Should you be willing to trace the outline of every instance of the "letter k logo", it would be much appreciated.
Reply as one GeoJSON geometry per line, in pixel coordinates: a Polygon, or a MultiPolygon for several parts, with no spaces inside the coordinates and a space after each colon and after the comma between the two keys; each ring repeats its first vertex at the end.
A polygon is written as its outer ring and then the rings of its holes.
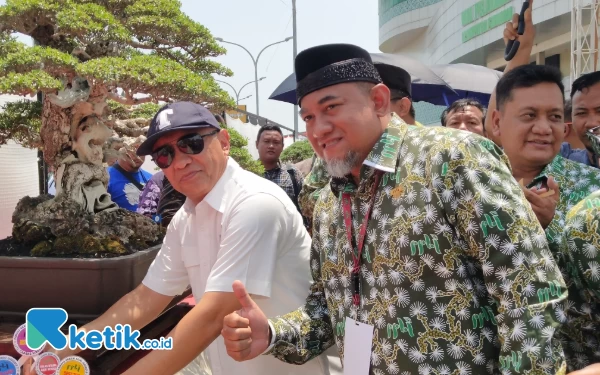
{"type": "Polygon", "coordinates": [[[66,323],[68,316],[67,312],[61,308],[31,308],[26,315],[26,343],[28,347],[34,350],[41,348],[47,342],[55,349],[59,350],[64,349],[67,345],[67,337],[59,329],[66,323]]]}

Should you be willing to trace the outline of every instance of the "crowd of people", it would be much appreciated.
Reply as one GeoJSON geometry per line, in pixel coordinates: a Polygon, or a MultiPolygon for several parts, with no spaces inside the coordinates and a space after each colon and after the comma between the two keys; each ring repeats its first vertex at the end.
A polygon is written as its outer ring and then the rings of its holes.
{"type": "MultiPolygon", "coordinates": [[[[308,176],[279,160],[283,147],[282,129],[272,126],[262,127],[255,142],[265,169],[264,178],[243,170],[229,155],[229,135],[218,119],[203,106],[185,101],[163,106],[151,122],[147,139],[127,161],[150,154],[162,171],[151,177],[141,173],[137,182],[146,182],[137,209],[158,216],[166,189],[177,194],[164,243],[141,285],[80,330],[89,331],[125,323],[138,330],[158,316],[174,297],[190,286],[197,304],[172,330],[173,351],[152,351],[128,370],[127,374],[174,374],[200,355],[211,374],[561,374],[584,375],[600,374],[600,140],[600,72],[587,74],[574,81],[567,101],[560,71],[552,67],[529,64],[535,36],[530,7],[525,14],[526,33],[517,36],[515,21],[505,26],[505,41],[519,39],[520,49],[508,64],[487,106],[469,98],[456,101],[441,116],[442,127],[425,127],[415,121],[410,75],[401,68],[373,63],[368,52],[351,44],[320,45],[300,52],[295,61],[298,103],[315,156],[308,176]]],[[[110,174],[140,172],[119,163],[110,174]]],[[[67,348],[56,353],[63,357],[77,353],[67,348]]]]}

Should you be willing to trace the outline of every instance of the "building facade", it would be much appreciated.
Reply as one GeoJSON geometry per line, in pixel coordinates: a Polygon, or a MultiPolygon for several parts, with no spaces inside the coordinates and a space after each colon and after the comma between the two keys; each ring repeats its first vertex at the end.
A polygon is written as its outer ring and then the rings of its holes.
{"type": "MultiPolygon", "coordinates": [[[[430,64],[466,63],[484,66],[502,71],[506,65],[504,58],[504,43],[502,37],[505,24],[511,20],[513,14],[521,11],[523,0],[379,0],[379,43],[381,52],[401,54],[417,58],[430,64]]],[[[571,56],[571,11],[574,0],[536,0],[534,4],[534,22],[536,29],[536,44],[532,50],[531,63],[551,65],[560,69],[564,78],[565,88],[570,88],[571,56]]],[[[439,107],[417,103],[417,118],[422,107],[428,118],[436,118],[430,112],[442,112],[439,107]]]]}

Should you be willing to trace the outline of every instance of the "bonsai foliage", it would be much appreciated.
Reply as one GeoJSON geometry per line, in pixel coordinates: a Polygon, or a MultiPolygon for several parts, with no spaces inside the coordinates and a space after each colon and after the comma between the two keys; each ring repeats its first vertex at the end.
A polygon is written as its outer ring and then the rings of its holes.
{"type": "Polygon", "coordinates": [[[144,103],[139,105],[133,106],[126,106],[119,103],[111,100],[108,104],[115,119],[122,120],[139,118],[148,119],[148,120],[152,119],[163,105],[156,103],[144,103]]]}
{"type": "Polygon", "coordinates": [[[221,127],[227,130],[230,136],[230,155],[241,167],[262,177],[264,174],[264,168],[261,162],[254,159],[246,147],[248,144],[248,140],[233,128],[228,128],[225,124],[221,124],[221,127]]]}
{"type": "Polygon", "coordinates": [[[217,56],[225,52],[214,40],[208,30],[182,13],[177,0],[8,0],[5,6],[0,7],[0,28],[5,34],[0,40],[0,56],[5,56],[2,60],[2,91],[18,94],[34,93],[38,90],[48,91],[63,87],[61,77],[71,74],[79,74],[95,82],[124,88],[126,99],[133,101],[132,95],[138,92],[149,94],[155,99],[185,99],[208,103],[232,105],[232,101],[211,79],[210,74],[232,75],[230,71],[219,64],[206,58],[217,56]],[[5,33],[16,32],[28,35],[38,42],[39,46],[29,48],[17,42],[5,33]]]}
{"type": "Polygon", "coordinates": [[[12,140],[20,144],[25,147],[32,148],[38,148],[42,145],[39,133],[41,125],[41,120],[42,104],[36,101],[22,100],[21,101],[9,102],[0,108],[0,145],[6,144],[8,140],[12,140]]]}
{"type": "Polygon", "coordinates": [[[280,158],[282,162],[287,163],[293,164],[298,163],[306,159],[312,158],[314,151],[308,140],[301,140],[303,141],[298,141],[287,147],[281,154],[280,158]]]}
{"type": "MultiPolygon", "coordinates": [[[[22,95],[34,95],[39,91],[51,95],[58,91],[71,88],[75,77],[86,79],[92,95],[99,95],[124,105],[141,104],[147,102],[186,100],[201,103],[216,110],[233,106],[233,100],[216,83],[210,74],[231,75],[230,70],[209,59],[225,52],[216,42],[208,30],[181,12],[179,1],[169,0],[8,0],[4,6],[0,6],[0,93],[22,95]],[[30,36],[38,43],[35,47],[29,47],[11,37],[12,32],[30,36]]],[[[25,101],[7,110],[15,110],[0,117],[0,145],[7,135],[26,143],[34,140],[26,133],[40,128],[41,122],[34,120],[36,113],[40,113],[39,103],[25,101]],[[14,116],[17,112],[26,113],[23,117],[14,116]]]]}

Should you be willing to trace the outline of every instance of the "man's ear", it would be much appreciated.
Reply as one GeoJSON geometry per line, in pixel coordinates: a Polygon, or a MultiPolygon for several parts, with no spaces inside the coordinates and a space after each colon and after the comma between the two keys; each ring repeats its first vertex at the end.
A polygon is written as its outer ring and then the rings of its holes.
{"type": "Polygon", "coordinates": [[[376,84],[371,90],[371,99],[373,102],[375,111],[379,117],[389,115],[390,111],[390,91],[388,87],[383,84],[376,84]]]}
{"type": "Polygon", "coordinates": [[[412,103],[410,99],[407,97],[405,97],[399,100],[401,113],[397,113],[398,116],[402,118],[407,115],[409,114],[412,103]]]}
{"type": "Polygon", "coordinates": [[[491,121],[492,128],[492,134],[496,137],[500,137],[501,133],[500,124],[501,114],[499,110],[495,108],[492,114],[492,123],[491,121]]]}
{"type": "Polygon", "coordinates": [[[565,123],[565,132],[564,130],[565,139],[568,138],[572,130],[572,124],[570,123],[565,123]]]}
{"type": "Polygon", "coordinates": [[[222,149],[226,155],[229,155],[230,147],[230,136],[227,130],[223,129],[217,134],[217,137],[220,143],[222,149]]]}

